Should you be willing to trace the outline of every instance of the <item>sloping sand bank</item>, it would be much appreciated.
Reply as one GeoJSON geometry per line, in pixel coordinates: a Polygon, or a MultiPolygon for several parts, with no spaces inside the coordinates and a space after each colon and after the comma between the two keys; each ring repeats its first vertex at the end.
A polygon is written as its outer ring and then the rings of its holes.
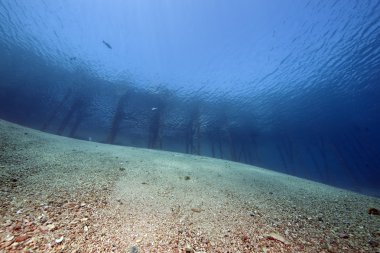
{"type": "Polygon", "coordinates": [[[226,161],[173,153],[106,145],[70,139],[43,133],[0,120],[0,252],[226,252],[375,252],[379,250],[380,236],[380,216],[367,213],[370,207],[380,209],[380,200],[251,166],[226,161]]]}

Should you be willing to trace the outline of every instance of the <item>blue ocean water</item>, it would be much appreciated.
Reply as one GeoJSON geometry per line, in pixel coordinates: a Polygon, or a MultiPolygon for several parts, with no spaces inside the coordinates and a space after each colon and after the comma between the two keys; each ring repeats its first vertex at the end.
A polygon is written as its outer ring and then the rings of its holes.
{"type": "Polygon", "coordinates": [[[328,0],[318,1],[288,0],[280,1],[216,0],[150,1],[144,0],[84,1],[2,0],[0,6],[0,118],[52,133],[91,141],[166,150],[221,158],[254,165],[380,197],[380,0],[328,0]]]}

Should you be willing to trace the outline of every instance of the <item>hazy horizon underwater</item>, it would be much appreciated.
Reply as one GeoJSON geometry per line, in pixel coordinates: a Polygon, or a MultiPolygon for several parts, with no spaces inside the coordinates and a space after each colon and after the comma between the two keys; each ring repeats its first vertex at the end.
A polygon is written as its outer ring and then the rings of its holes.
{"type": "Polygon", "coordinates": [[[380,199],[380,1],[364,0],[273,1],[225,0],[92,1],[0,0],[0,215],[0,252],[300,252],[380,252],[379,214],[380,199]]]}

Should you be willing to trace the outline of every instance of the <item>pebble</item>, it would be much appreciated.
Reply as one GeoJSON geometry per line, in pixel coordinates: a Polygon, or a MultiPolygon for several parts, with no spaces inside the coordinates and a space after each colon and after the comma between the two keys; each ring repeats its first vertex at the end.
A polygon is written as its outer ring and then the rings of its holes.
{"type": "Polygon", "coordinates": [[[17,237],[16,236],[15,242],[21,242],[26,240],[30,238],[30,236],[28,235],[21,235],[17,237]]]}
{"type": "Polygon", "coordinates": [[[14,239],[14,236],[10,234],[7,234],[5,238],[5,241],[10,241],[14,239]]]}
{"type": "Polygon", "coordinates": [[[139,252],[137,246],[133,246],[129,249],[128,253],[138,253],[139,252]]]}
{"type": "Polygon", "coordinates": [[[270,240],[275,240],[283,243],[284,244],[289,244],[289,242],[282,236],[276,233],[269,233],[271,234],[267,234],[265,237],[270,240]]]}
{"type": "Polygon", "coordinates": [[[371,240],[370,239],[369,244],[370,246],[375,248],[376,247],[380,246],[379,245],[379,243],[377,241],[371,240]]]}
{"type": "Polygon", "coordinates": [[[13,224],[14,223],[10,220],[6,220],[4,224],[3,225],[3,226],[7,227],[13,224]]]}
{"type": "Polygon", "coordinates": [[[45,217],[43,216],[39,219],[41,224],[43,224],[47,222],[49,220],[45,217]]]}
{"type": "Polygon", "coordinates": [[[49,224],[45,227],[50,231],[51,231],[55,229],[55,225],[53,224],[49,224]]]}
{"type": "Polygon", "coordinates": [[[64,236],[61,237],[57,239],[55,239],[55,242],[58,244],[62,242],[64,238],[62,237],[64,236]]]}
{"type": "Polygon", "coordinates": [[[368,214],[373,215],[380,215],[380,211],[378,209],[374,208],[369,208],[368,210],[368,214]]]}
{"type": "Polygon", "coordinates": [[[14,224],[13,226],[12,224],[12,229],[13,231],[17,231],[21,229],[21,225],[19,224],[14,224]]]}
{"type": "Polygon", "coordinates": [[[346,233],[339,233],[339,235],[338,235],[340,238],[347,239],[349,238],[349,235],[346,233]]]}
{"type": "Polygon", "coordinates": [[[193,253],[194,251],[190,245],[188,243],[185,248],[185,252],[188,253],[193,253]]]}

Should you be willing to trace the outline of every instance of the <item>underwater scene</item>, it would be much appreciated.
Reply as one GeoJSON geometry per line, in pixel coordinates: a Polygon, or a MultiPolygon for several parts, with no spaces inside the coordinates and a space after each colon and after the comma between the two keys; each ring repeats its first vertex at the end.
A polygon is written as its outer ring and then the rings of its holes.
{"type": "Polygon", "coordinates": [[[231,253],[322,252],[329,253],[352,252],[380,252],[380,1],[376,0],[180,0],[111,0],[0,0],[0,252],[112,252],[135,253],[142,252],[231,253]]]}

